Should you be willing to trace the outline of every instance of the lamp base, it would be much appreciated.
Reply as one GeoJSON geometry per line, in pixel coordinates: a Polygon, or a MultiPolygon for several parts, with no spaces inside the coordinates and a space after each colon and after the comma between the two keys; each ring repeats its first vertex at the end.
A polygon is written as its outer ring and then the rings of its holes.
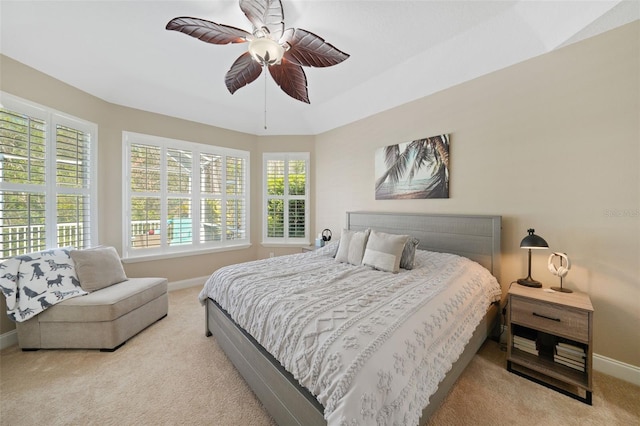
{"type": "Polygon", "coordinates": [[[570,289],[568,289],[566,288],[553,286],[551,289],[558,292],[570,293],[574,292],[570,289]]]}
{"type": "Polygon", "coordinates": [[[517,283],[524,286],[530,287],[541,288],[542,284],[539,282],[530,278],[522,278],[517,280],[517,283]]]}

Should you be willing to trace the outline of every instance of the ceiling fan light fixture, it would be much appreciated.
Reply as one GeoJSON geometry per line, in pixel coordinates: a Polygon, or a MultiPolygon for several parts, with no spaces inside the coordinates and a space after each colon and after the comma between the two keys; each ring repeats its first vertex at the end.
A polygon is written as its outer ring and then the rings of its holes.
{"type": "Polygon", "coordinates": [[[255,38],[249,42],[248,50],[254,60],[264,65],[271,65],[280,64],[285,51],[284,47],[268,37],[263,37],[259,38],[255,38]]]}
{"type": "Polygon", "coordinates": [[[242,29],[198,18],[188,17],[177,17],[169,21],[166,26],[166,30],[177,31],[208,43],[220,45],[249,42],[248,50],[239,56],[225,75],[225,85],[231,94],[257,79],[268,66],[269,73],[265,72],[265,83],[267,74],[271,75],[276,84],[288,95],[304,103],[310,103],[308,93],[306,75],[301,67],[327,67],[335,65],[347,59],[349,55],[341,51],[315,34],[303,29],[289,28],[285,30],[283,10],[281,0],[239,0],[239,6],[252,25],[253,31],[250,33],[242,29]],[[282,60],[286,53],[286,60],[282,60]]]}

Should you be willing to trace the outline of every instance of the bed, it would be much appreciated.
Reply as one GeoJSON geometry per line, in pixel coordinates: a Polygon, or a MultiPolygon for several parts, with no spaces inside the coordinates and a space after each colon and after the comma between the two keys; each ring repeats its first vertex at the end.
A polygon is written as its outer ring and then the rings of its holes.
{"type": "Polygon", "coordinates": [[[212,334],[276,422],[283,425],[425,424],[494,327],[501,290],[494,276],[499,276],[501,216],[409,214],[366,212],[347,212],[345,235],[376,232],[380,235],[407,235],[418,240],[414,268],[393,274],[365,266],[356,266],[336,261],[339,241],[318,250],[221,268],[209,278],[199,297],[206,307],[206,335],[212,334]],[[263,288],[273,282],[278,284],[265,292],[263,288]],[[487,287],[478,281],[491,281],[487,287]]]}

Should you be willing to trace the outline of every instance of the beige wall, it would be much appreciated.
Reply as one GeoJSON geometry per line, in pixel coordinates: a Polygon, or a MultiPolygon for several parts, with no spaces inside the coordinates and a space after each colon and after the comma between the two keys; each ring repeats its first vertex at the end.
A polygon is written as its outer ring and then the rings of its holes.
{"type": "MultiPolygon", "coordinates": [[[[595,310],[594,345],[595,353],[640,367],[640,221],[639,40],[640,24],[636,23],[488,75],[433,95],[317,136],[315,156],[316,229],[328,227],[339,231],[345,224],[345,211],[355,210],[495,214],[503,216],[502,247],[503,251],[501,283],[505,291],[513,280],[526,276],[526,253],[518,245],[530,226],[549,243],[551,250],[567,252],[573,265],[565,281],[566,287],[590,293],[595,310]],[[443,133],[450,133],[450,199],[376,201],[374,195],[374,153],[377,148],[443,133]]],[[[546,269],[548,250],[533,253],[533,276],[546,286],[559,285],[559,280],[546,269]]]]}
{"type": "MultiPolygon", "coordinates": [[[[640,367],[639,303],[640,299],[640,203],[639,54],[640,24],[635,23],[613,31],[318,136],[258,137],[112,105],[0,55],[1,90],[99,124],[99,166],[100,242],[121,248],[121,134],[124,130],[251,150],[252,247],[244,250],[129,264],[125,267],[129,276],[154,275],[167,276],[171,282],[205,276],[222,265],[297,251],[261,246],[261,216],[256,211],[262,200],[261,185],[262,152],[298,150],[312,152],[312,233],[327,227],[333,229],[335,238],[344,224],[345,211],[358,210],[493,214],[503,215],[503,252],[501,281],[505,291],[511,281],[526,275],[526,253],[517,247],[530,226],[548,241],[552,250],[568,252],[573,264],[565,286],[590,293],[595,309],[595,353],[640,367]],[[442,133],[451,134],[451,198],[436,200],[374,201],[373,155],[377,147],[442,133]]],[[[533,276],[549,286],[559,283],[546,269],[547,251],[533,255],[533,276]]],[[[0,315],[0,334],[13,328],[4,315],[0,315]]]]}

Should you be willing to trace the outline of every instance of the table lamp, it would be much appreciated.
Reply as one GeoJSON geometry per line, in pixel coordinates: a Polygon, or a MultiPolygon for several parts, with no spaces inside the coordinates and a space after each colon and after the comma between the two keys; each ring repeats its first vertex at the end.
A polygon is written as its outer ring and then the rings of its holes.
{"type": "Polygon", "coordinates": [[[528,234],[520,243],[520,248],[528,249],[528,276],[517,280],[518,284],[525,286],[538,288],[542,287],[542,284],[531,277],[531,249],[547,249],[548,245],[546,241],[541,237],[534,234],[535,230],[531,228],[527,230],[528,234]]]}

